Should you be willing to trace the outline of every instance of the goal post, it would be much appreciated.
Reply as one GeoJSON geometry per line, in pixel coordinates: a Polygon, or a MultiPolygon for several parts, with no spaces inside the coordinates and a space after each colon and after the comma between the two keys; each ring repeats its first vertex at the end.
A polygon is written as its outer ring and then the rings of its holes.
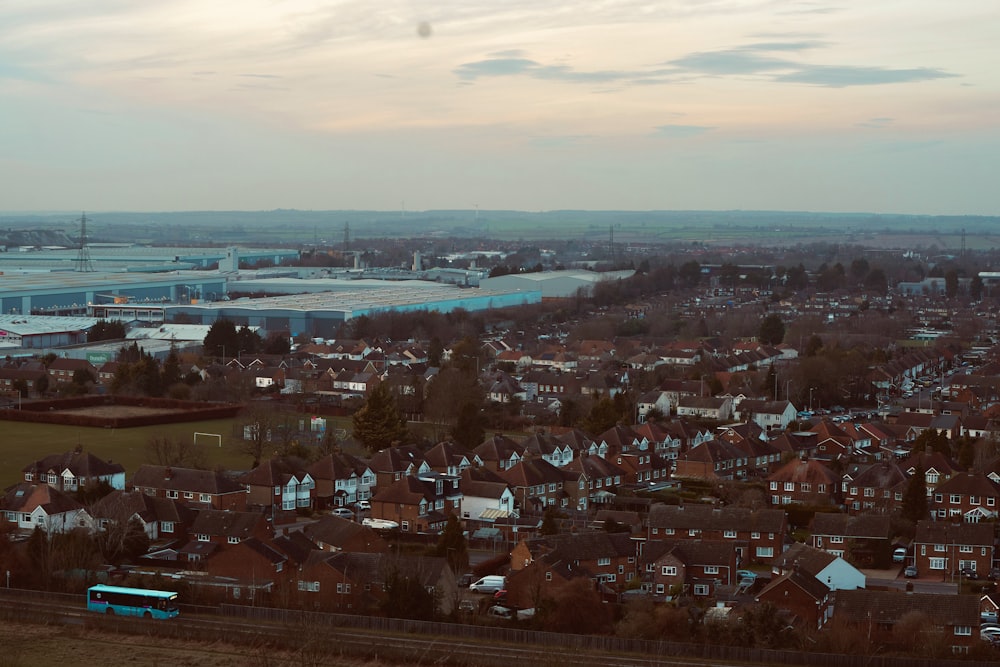
{"type": "Polygon", "coordinates": [[[194,432],[193,443],[196,446],[198,442],[198,436],[204,436],[210,438],[215,438],[218,444],[218,447],[221,448],[222,444],[222,438],[221,434],[210,433],[204,432],[194,432]]]}

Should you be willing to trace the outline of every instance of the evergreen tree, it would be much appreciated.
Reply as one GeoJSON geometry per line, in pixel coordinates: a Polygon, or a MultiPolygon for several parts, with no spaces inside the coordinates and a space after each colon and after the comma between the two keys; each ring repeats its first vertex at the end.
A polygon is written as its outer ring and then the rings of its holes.
{"type": "Polygon", "coordinates": [[[770,314],[763,319],[760,325],[758,333],[758,340],[761,344],[768,345],[778,345],[783,341],[785,334],[785,326],[780,316],[776,314],[770,314]]]}
{"type": "Polygon", "coordinates": [[[385,384],[379,383],[371,393],[363,407],[353,415],[353,435],[368,451],[373,453],[407,437],[406,423],[399,414],[393,397],[385,384]]]}
{"type": "Polygon", "coordinates": [[[456,443],[469,450],[474,448],[484,441],[486,421],[481,404],[472,401],[468,401],[463,403],[459,410],[456,422],[452,430],[452,436],[456,443]]]}
{"type": "Polygon", "coordinates": [[[926,491],[925,470],[920,465],[914,472],[908,483],[904,494],[901,511],[904,519],[913,523],[928,518],[928,507],[926,491]]]}
{"type": "Polygon", "coordinates": [[[434,556],[446,558],[453,572],[457,574],[462,572],[467,568],[469,563],[467,543],[462,525],[456,516],[450,515],[437,543],[434,550],[434,556]]]}
{"type": "Polygon", "coordinates": [[[225,319],[220,319],[212,324],[203,341],[203,348],[206,355],[216,357],[223,357],[228,350],[229,356],[237,356],[239,349],[239,341],[235,325],[232,321],[225,319]]]}

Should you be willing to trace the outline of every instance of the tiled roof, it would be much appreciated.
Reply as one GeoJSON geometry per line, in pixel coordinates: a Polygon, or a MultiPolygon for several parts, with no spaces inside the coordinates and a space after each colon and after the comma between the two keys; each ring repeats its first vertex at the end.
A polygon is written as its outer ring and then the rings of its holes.
{"type": "Polygon", "coordinates": [[[977,626],[979,622],[979,598],[974,595],[944,595],[924,593],[906,593],[898,591],[882,591],[858,589],[837,591],[834,617],[856,623],[894,623],[910,612],[922,612],[934,623],[941,626],[977,626]]]}
{"type": "Polygon", "coordinates": [[[172,490],[215,495],[222,494],[245,492],[245,487],[222,474],[215,471],[146,464],[142,464],[136,471],[131,481],[132,486],[136,488],[148,488],[172,490]]]}
{"type": "Polygon", "coordinates": [[[879,515],[861,515],[853,516],[837,513],[816,513],[811,524],[811,530],[813,534],[826,535],[836,535],[853,538],[889,539],[892,532],[890,517],[879,515]]]}
{"type": "Polygon", "coordinates": [[[677,505],[655,504],[650,509],[648,521],[649,527],[670,528],[677,530],[699,529],[704,530],[733,530],[757,532],[780,533],[785,526],[785,511],[777,509],[765,509],[755,510],[739,507],[719,507],[693,504],[677,505]]]}
{"type": "Polygon", "coordinates": [[[202,534],[214,536],[221,536],[238,538],[242,540],[253,536],[255,530],[263,519],[262,515],[256,512],[246,512],[206,509],[198,511],[192,523],[190,533],[195,534],[202,534]]]}
{"type": "Polygon", "coordinates": [[[53,473],[61,475],[66,471],[70,472],[78,479],[93,479],[121,473],[125,471],[122,465],[103,460],[88,452],[79,449],[59,454],[49,455],[24,467],[21,472],[42,473],[53,473]]]}

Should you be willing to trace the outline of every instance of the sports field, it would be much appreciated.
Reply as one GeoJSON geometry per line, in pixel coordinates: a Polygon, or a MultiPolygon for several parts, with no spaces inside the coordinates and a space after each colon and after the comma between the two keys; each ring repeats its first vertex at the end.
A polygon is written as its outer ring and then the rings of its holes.
{"type": "Polygon", "coordinates": [[[221,435],[221,448],[217,437],[197,436],[198,446],[205,449],[205,466],[210,469],[219,466],[227,469],[244,470],[249,468],[252,459],[236,451],[237,438],[233,432],[234,425],[238,423],[236,419],[225,419],[122,429],[96,428],[0,421],[0,489],[23,480],[21,471],[26,465],[47,455],[65,452],[79,446],[101,458],[122,464],[126,471],[126,477],[130,477],[140,464],[157,462],[148,455],[147,446],[152,438],[182,439],[186,442],[194,442],[196,432],[221,435]]]}

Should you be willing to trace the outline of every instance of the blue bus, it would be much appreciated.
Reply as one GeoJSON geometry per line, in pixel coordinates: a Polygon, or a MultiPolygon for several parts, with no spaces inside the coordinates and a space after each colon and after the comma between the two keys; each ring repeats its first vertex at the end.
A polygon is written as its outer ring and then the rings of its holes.
{"type": "Polygon", "coordinates": [[[99,584],[87,589],[87,610],[111,615],[132,616],[160,619],[172,618],[178,615],[177,593],[173,592],[114,586],[99,584]]]}

